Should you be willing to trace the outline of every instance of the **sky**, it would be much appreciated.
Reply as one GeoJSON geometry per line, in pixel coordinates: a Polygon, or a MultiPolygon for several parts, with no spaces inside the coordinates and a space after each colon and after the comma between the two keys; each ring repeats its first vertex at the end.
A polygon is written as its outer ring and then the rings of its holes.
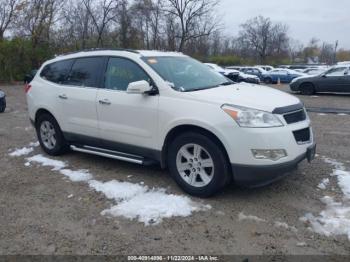
{"type": "Polygon", "coordinates": [[[219,7],[219,16],[222,17],[222,22],[225,28],[226,33],[233,36],[237,35],[240,29],[240,24],[253,17],[260,15],[266,17],[270,17],[272,21],[286,23],[289,27],[289,32],[291,37],[300,41],[304,44],[308,43],[312,37],[328,42],[333,43],[339,39],[339,47],[342,48],[350,49],[350,0],[221,0],[219,7]]]}

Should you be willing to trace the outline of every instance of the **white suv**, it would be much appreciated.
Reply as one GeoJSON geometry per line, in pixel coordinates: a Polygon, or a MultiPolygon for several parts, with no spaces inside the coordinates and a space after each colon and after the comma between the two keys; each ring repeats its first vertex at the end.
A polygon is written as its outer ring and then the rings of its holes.
{"type": "Polygon", "coordinates": [[[160,163],[161,167],[168,167],[173,177],[185,192],[198,196],[210,196],[234,180],[237,184],[252,187],[265,185],[278,179],[296,167],[298,163],[307,158],[312,161],[315,153],[315,146],[309,119],[301,102],[294,96],[266,87],[235,83],[197,61],[180,53],[149,51],[115,50],[92,50],[61,56],[46,62],[26,89],[28,106],[30,118],[35,126],[42,149],[50,155],[60,155],[68,149],[143,164],[160,163]]]}

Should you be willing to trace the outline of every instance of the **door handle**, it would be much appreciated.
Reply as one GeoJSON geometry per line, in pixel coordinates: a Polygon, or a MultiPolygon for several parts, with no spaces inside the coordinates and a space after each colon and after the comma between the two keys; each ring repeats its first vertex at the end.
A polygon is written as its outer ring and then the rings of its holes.
{"type": "Polygon", "coordinates": [[[64,94],[62,94],[58,96],[60,99],[68,99],[68,97],[64,94]]]}
{"type": "Polygon", "coordinates": [[[102,99],[104,100],[99,100],[99,103],[102,105],[109,105],[112,103],[107,99],[102,99]]]}

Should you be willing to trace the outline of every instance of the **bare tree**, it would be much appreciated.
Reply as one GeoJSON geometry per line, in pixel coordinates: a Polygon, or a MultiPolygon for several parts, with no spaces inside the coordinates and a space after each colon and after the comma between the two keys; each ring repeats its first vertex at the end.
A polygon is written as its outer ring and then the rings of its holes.
{"type": "Polygon", "coordinates": [[[217,28],[218,24],[214,16],[214,10],[218,3],[218,0],[167,0],[164,9],[168,14],[172,15],[175,21],[179,26],[180,30],[180,34],[175,37],[179,39],[178,51],[183,51],[184,48],[187,41],[204,36],[210,35],[213,30],[217,28]]]}
{"type": "Polygon", "coordinates": [[[71,0],[64,7],[62,10],[62,20],[60,33],[62,33],[58,36],[62,40],[57,42],[61,43],[60,46],[65,45],[72,46],[76,49],[86,49],[88,46],[88,41],[93,37],[94,31],[94,26],[92,23],[90,15],[88,11],[85,6],[75,0],[71,0]]]}
{"type": "Polygon", "coordinates": [[[269,18],[265,18],[261,16],[259,16],[249,20],[245,23],[241,25],[240,37],[244,43],[249,47],[254,50],[260,63],[266,62],[266,58],[273,53],[279,53],[284,49],[288,49],[288,39],[287,35],[288,27],[282,24],[274,24],[269,18]]]}
{"type": "Polygon", "coordinates": [[[21,9],[23,5],[22,1],[18,0],[0,0],[0,40],[4,39],[4,34],[6,30],[10,27],[16,16],[19,10],[21,10],[21,9]]]}
{"type": "Polygon", "coordinates": [[[25,0],[21,18],[17,22],[17,27],[21,34],[26,37],[31,37],[33,49],[41,42],[49,43],[51,30],[58,18],[58,11],[64,3],[64,1],[54,0],[32,0],[30,1],[26,1],[25,0]]]}
{"type": "Polygon", "coordinates": [[[294,39],[290,39],[289,44],[289,54],[292,62],[298,62],[295,60],[300,59],[301,59],[304,47],[303,44],[299,41],[294,39]]]}
{"type": "Polygon", "coordinates": [[[133,21],[135,25],[138,29],[143,43],[143,46],[147,49],[159,49],[161,46],[161,32],[164,28],[164,13],[162,9],[162,0],[136,0],[130,9],[133,16],[133,21]]]}
{"type": "Polygon", "coordinates": [[[82,1],[88,12],[96,29],[97,33],[97,47],[103,46],[103,35],[106,31],[111,22],[115,19],[116,15],[116,11],[118,6],[119,1],[115,0],[101,0],[96,3],[91,0],[82,0],[82,1]]]}

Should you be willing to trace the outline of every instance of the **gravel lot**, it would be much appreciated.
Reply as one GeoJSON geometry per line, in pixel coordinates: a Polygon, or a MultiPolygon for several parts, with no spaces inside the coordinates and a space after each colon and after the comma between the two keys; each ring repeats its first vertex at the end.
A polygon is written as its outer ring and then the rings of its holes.
{"type": "MultiPolygon", "coordinates": [[[[343,198],[335,177],[330,177],[333,168],[323,160],[322,156],[333,158],[350,168],[350,115],[322,115],[315,113],[310,113],[318,146],[318,156],[311,165],[303,162],[298,169],[285,179],[268,187],[250,190],[238,188],[233,185],[220,194],[208,199],[191,199],[196,202],[211,206],[211,210],[196,212],[187,217],[175,217],[163,219],[161,224],[146,226],[140,222],[122,217],[112,217],[101,215],[101,211],[113,205],[113,201],[89,188],[86,183],[67,180],[64,176],[48,167],[33,164],[28,167],[24,165],[28,156],[43,153],[39,147],[27,156],[12,157],[8,154],[16,148],[21,148],[37,140],[27,116],[25,97],[22,86],[0,86],[7,93],[8,109],[0,117],[0,254],[157,254],[171,254],[175,255],[192,254],[265,254],[274,255],[297,254],[350,254],[350,243],[346,235],[326,236],[318,234],[309,229],[307,224],[299,219],[309,212],[318,215],[326,206],[319,200],[324,196],[331,196],[338,200],[343,198]],[[330,178],[330,185],[323,191],[316,186],[325,178],[330,178]],[[249,216],[255,216],[261,219],[239,219],[239,213],[249,216]],[[275,222],[285,223],[290,226],[279,226],[275,222]]],[[[88,169],[99,181],[109,181],[114,179],[136,183],[143,183],[148,186],[166,188],[168,193],[184,195],[169,176],[168,171],[155,167],[145,167],[95,156],[71,152],[66,155],[54,159],[67,161],[72,169],[88,169]]],[[[350,96],[332,95],[319,95],[312,97],[299,96],[307,106],[318,107],[333,107],[350,109],[350,96]]],[[[287,91],[286,86],[274,87],[287,91]]]]}

